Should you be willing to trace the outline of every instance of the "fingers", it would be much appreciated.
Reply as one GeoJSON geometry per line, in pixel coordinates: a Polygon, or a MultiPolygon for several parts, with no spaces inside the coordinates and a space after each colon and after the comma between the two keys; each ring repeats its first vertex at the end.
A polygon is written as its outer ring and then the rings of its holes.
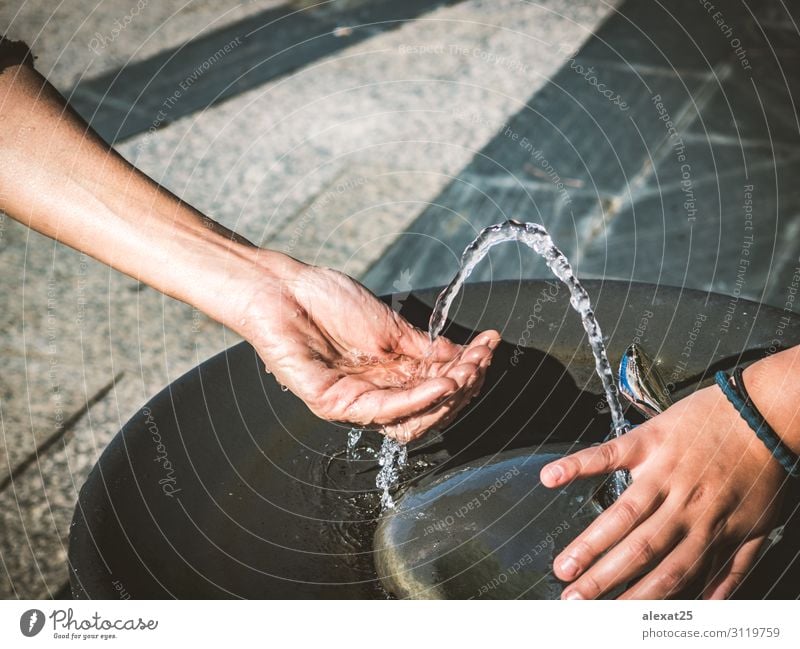
{"type": "Polygon", "coordinates": [[[540,475],[541,482],[547,487],[552,488],[563,485],[577,478],[606,474],[621,468],[629,468],[643,460],[640,440],[640,431],[643,425],[636,430],[602,444],[579,451],[549,464],[542,468],[540,475]]]}
{"type": "Polygon", "coordinates": [[[434,363],[447,363],[458,357],[463,351],[471,348],[484,347],[488,349],[490,355],[499,344],[501,339],[500,333],[492,329],[480,333],[466,346],[459,345],[442,336],[437,337],[431,345],[427,333],[413,327],[407,323],[403,329],[403,335],[399,338],[396,351],[405,355],[416,358],[426,358],[434,363]]]}
{"type": "Polygon", "coordinates": [[[502,340],[501,335],[497,330],[486,330],[478,335],[469,345],[476,345],[487,346],[493,351],[495,350],[502,340]]]}
{"type": "Polygon", "coordinates": [[[690,584],[709,562],[709,550],[712,545],[710,537],[699,533],[690,533],[658,566],[622,595],[619,599],[663,599],[676,596],[690,584]]]}
{"type": "Polygon", "coordinates": [[[441,336],[436,339],[431,343],[427,333],[408,325],[409,331],[399,339],[397,347],[398,352],[411,357],[418,358],[426,357],[433,362],[446,362],[458,356],[463,347],[441,336]]]}
{"type": "Polygon", "coordinates": [[[456,392],[431,410],[421,415],[413,417],[395,425],[388,426],[383,430],[384,434],[402,443],[407,443],[422,436],[427,431],[434,428],[441,430],[451,423],[459,413],[472,399],[480,391],[485,379],[485,371],[480,371],[467,380],[465,384],[456,392]]]}
{"type": "Polygon", "coordinates": [[[450,423],[467,403],[477,394],[484,382],[487,368],[491,361],[492,350],[499,344],[499,334],[495,332],[484,332],[478,336],[466,348],[459,348],[459,354],[447,363],[440,363],[434,368],[435,374],[452,379],[458,386],[457,390],[434,408],[418,415],[406,417],[403,421],[384,429],[384,434],[401,442],[406,443],[421,436],[428,430],[435,427],[442,428],[450,423]]]}
{"type": "Polygon", "coordinates": [[[457,380],[462,387],[467,381],[475,376],[481,367],[486,368],[491,360],[491,350],[485,346],[471,346],[466,348],[456,357],[447,363],[438,364],[431,369],[431,375],[440,376],[449,376],[457,380]],[[457,377],[461,377],[459,381],[457,377]]]}
{"type": "Polygon", "coordinates": [[[406,444],[420,437],[433,428],[442,426],[442,422],[451,414],[460,409],[461,405],[451,396],[434,408],[432,412],[426,413],[383,428],[383,434],[401,443],[406,444]]]}
{"type": "Polygon", "coordinates": [[[670,512],[662,507],[593,565],[562,593],[562,599],[595,599],[636,577],[658,562],[679,542],[682,532],[671,520],[670,512]]]}
{"type": "Polygon", "coordinates": [[[710,580],[703,591],[703,599],[726,599],[730,597],[744,580],[757,558],[760,549],[767,536],[761,536],[748,541],[738,548],[730,558],[724,563],[719,571],[714,570],[710,576],[710,580]]]}
{"type": "Polygon", "coordinates": [[[554,562],[554,571],[557,577],[564,581],[570,581],[576,578],[597,560],[602,554],[615,545],[655,512],[665,499],[657,485],[645,483],[640,481],[624,492],[622,496],[561,552],[554,562]]]}
{"type": "Polygon", "coordinates": [[[395,351],[408,356],[417,358],[426,357],[435,362],[445,362],[458,355],[463,346],[457,344],[442,336],[437,337],[431,344],[428,332],[424,331],[413,326],[400,315],[395,312],[395,320],[398,330],[395,346],[395,351]]]}
{"type": "Polygon", "coordinates": [[[439,377],[425,380],[410,388],[375,388],[374,384],[355,377],[344,377],[331,388],[335,394],[329,399],[320,400],[325,404],[317,414],[329,419],[364,425],[376,424],[382,425],[395,423],[399,420],[425,412],[456,392],[460,386],[453,379],[446,377],[439,377]]]}
{"type": "Polygon", "coordinates": [[[373,425],[388,426],[387,434],[401,441],[408,441],[421,435],[430,428],[452,419],[474,393],[476,383],[481,385],[493,351],[500,339],[498,332],[482,332],[466,348],[438,338],[434,345],[433,362],[427,377],[418,377],[412,386],[404,385],[388,369],[377,366],[337,375],[336,381],[329,381],[321,396],[313,403],[307,401],[317,415],[329,419],[361,425],[373,425]]]}

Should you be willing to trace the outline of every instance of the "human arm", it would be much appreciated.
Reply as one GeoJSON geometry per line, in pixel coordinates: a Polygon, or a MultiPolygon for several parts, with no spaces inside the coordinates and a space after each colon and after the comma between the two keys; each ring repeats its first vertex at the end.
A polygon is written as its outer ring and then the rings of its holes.
{"type": "Polygon", "coordinates": [[[251,342],[275,377],[302,399],[318,416],[363,426],[388,426],[387,433],[404,439],[417,436],[428,428],[442,425],[478,391],[499,336],[494,332],[479,334],[467,348],[437,339],[429,364],[421,362],[428,348],[427,335],[413,327],[358,283],[337,271],[310,266],[275,251],[261,249],[196,210],[132,166],[102,140],[71,110],[53,87],[6,40],[0,50],[0,209],[29,227],[81,251],[166,294],[193,305],[251,342]]]}

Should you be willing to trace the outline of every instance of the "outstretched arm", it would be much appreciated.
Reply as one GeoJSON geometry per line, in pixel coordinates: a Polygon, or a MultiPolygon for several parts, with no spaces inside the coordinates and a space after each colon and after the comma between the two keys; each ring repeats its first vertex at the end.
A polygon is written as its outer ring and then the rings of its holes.
{"type": "Polygon", "coordinates": [[[388,426],[386,433],[407,440],[448,421],[479,389],[499,335],[495,332],[483,332],[467,348],[439,339],[428,357],[427,338],[355,281],[332,270],[309,266],[280,253],[259,248],[192,208],[129,164],[86,125],[47,81],[33,69],[25,47],[0,40],[0,209],[24,224],[200,310],[243,336],[254,345],[270,371],[321,417],[366,426],[388,426]]]}

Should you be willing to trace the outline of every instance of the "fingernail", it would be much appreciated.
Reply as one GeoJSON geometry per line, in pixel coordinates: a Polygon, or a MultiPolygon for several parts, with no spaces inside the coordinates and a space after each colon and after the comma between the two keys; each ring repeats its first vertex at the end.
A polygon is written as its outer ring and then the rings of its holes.
{"type": "Polygon", "coordinates": [[[562,599],[567,600],[582,600],[584,599],[579,592],[574,590],[570,590],[562,594],[562,599]]]}
{"type": "Polygon", "coordinates": [[[566,579],[572,579],[577,573],[579,569],[579,566],[576,560],[573,557],[569,556],[560,562],[560,571],[566,579]]]}
{"type": "Polygon", "coordinates": [[[556,464],[548,467],[548,473],[551,479],[556,482],[560,481],[564,476],[564,470],[560,465],[556,464]]]}

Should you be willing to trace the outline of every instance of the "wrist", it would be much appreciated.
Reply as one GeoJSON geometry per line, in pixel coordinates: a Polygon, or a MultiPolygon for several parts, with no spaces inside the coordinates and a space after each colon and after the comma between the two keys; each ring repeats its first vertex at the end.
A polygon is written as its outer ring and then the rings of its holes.
{"type": "Polygon", "coordinates": [[[278,301],[283,291],[290,287],[306,265],[282,253],[236,242],[217,242],[218,251],[213,256],[214,260],[209,266],[210,276],[207,280],[194,282],[193,296],[187,301],[211,317],[244,337],[248,337],[248,324],[278,301]]]}
{"type": "Polygon", "coordinates": [[[746,388],[752,402],[782,442],[795,454],[800,454],[800,416],[798,416],[798,404],[800,404],[800,373],[800,359],[799,348],[792,348],[756,362],[745,369],[742,374],[746,388]]]}

